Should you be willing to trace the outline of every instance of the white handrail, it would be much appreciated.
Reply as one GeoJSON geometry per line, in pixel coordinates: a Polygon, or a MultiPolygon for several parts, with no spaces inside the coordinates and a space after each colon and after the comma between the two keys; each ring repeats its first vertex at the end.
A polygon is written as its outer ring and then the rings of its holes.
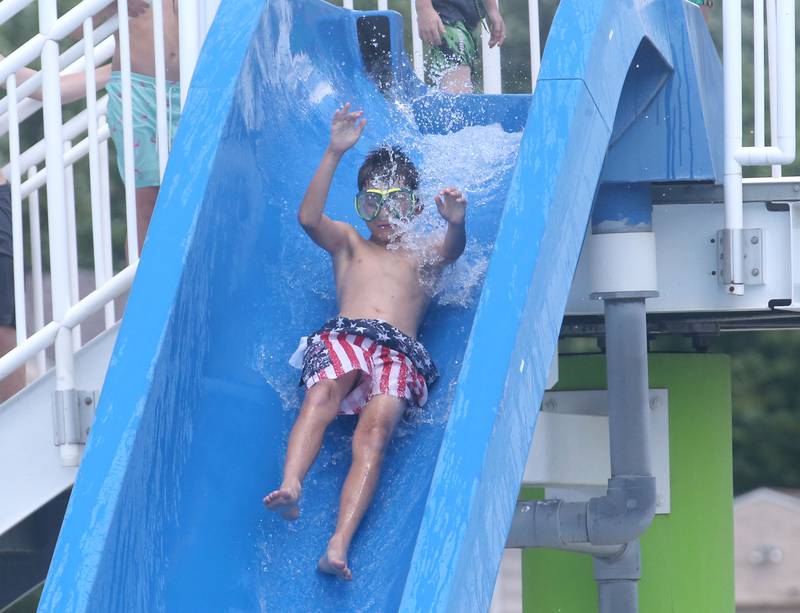
{"type": "MultiPolygon", "coordinates": [[[[7,84],[6,96],[0,99],[0,135],[9,133],[9,161],[3,168],[12,185],[13,231],[18,347],[0,359],[0,379],[35,356],[41,374],[46,364],[44,349],[55,342],[56,390],[74,390],[74,350],[80,346],[80,324],[90,313],[103,308],[106,329],[116,322],[114,300],[129,288],[138,259],[138,244],[132,125],[133,117],[129,19],[112,16],[95,28],[95,15],[114,4],[118,15],[127,15],[127,0],[83,0],[59,17],[56,0],[1,0],[0,23],[6,22],[25,8],[36,3],[39,17],[39,32],[0,61],[0,81],[7,84]],[[129,267],[114,276],[111,230],[109,127],[105,116],[110,98],[96,95],[95,68],[109,59],[115,52],[115,33],[118,40],[122,86],[122,122],[129,267]],[[79,300],[77,228],[73,174],[73,165],[88,156],[95,290],[83,300],[79,300]],[[64,123],[61,114],[60,76],[82,70],[86,81],[86,109],[64,123]],[[46,185],[48,197],[48,223],[53,321],[45,323],[39,190],[46,185]],[[30,267],[32,276],[33,330],[27,329],[22,218],[26,197],[30,224],[30,267]],[[43,108],[45,138],[22,152],[19,146],[19,125],[37,112],[43,108]],[[40,58],[42,69],[18,84],[17,72],[40,58]],[[58,42],[82,28],[83,37],[59,55],[58,42]],[[43,103],[28,97],[40,91],[43,103]]],[[[182,93],[185,97],[199,48],[220,0],[206,0],[180,3],[182,93]]],[[[153,3],[157,141],[160,175],[164,173],[170,137],[165,62],[164,15],[160,2],[153,3]]],[[[81,446],[62,445],[62,461],[66,466],[78,462],[81,446]]]]}
{"type": "Polygon", "coordinates": [[[30,4],[30,0],[3,0],[0,4],[0,25],[1,25],[13,17],[30,4]]]}
{"type": "MultiPolygon", "coordinates": [[[[738,125],[737,148],[735,152],[735,159],[744,166],[750,166],[772,164],[788,164],[794,161],[796,153],[795,92],[795,13],[794,0],[771,0],[777,3],[774,7],[775,11],[775,27],[773,31],[776,37],[775,68],[775,78],[770,81],[775,84],[775,94],[776,114],[776,132],[772,133],[772,146],[742,147],[741,142],[742,126],[740,120],[738,125]]],[[[739,70],[735,72],[739,79],[734,78],[734,66],[730,68],[730,77],[738,87],[738,99],[741,100],[741,47],[739,43],[739,52],[733,59],[738,61],[739,70]]],[[[733,28],[738,22],[739,41],[741,39],[741,19],[739,10],[739,19],[731,23],[733,28]]],[[[730,4],[730,0],[726,1],[724,8],[730,4]]],[[[741,118],[741,105],[739,105],[739,115],[741,118]]],[[[728,15],[730,8],[723,14],[728,15]]]]}
{"type": "MultiPolygon", "coordinates": [[[[19,158],[21,167],[26,167],[38,165],[45,160],[47,147],[47,138],[45,137],[25,151],[19,158]]],[[[63,126],[62,134],[65,139],[73,140],[88,129],[88,113],[85,109],[66,122],[63,126]]],[[[108,97],[105,96],[97,101],[97,111],[99,115],[105,115],[108,103],[108,97]]],[[[10,163],[0,169],[4,172],[8,172],[10,168],[10,163]]]]}
{"type": "Polygon", "coordinates": [[[52,321],[27,339],[25,343],[17,347],[0,358],[0,379],[6,377],[38,352],[42,351],[52,344],[63,331],[69,339],[70,331],[91,315],[100,310],[108,303],[129,289],[133,281],[138,264],[132,264],[109,280],[104,286],[90,293],[82,300],[65,311],[61,319],[52,321]]]}
{"type": "MultiPolygon", "coordinates": [[[[116,30],[117,20],[116,16],[107,21],[95,31],[95,38],[101,41],[94,52],[98,62],[104,62],[112,57],[114,50],[113,32],[116,30]]],[[[84,56],[87,52],[83,39],[66,50],[59,58],[59,65],[62,69],[62,75],[83,70],[84,56]]],[[[42,76],[41,71],[37,73],[18,86],[18,97],[21,98],[29,96],[41,89],[42,76]]],[[[7,102],[4,98],[0,103],[0,113],[6,112],[7,102]]],[[[40,103],[35,110],[41,107],[40,103]]],[[[21,117],[21,121],[27,117],[21,117]]],[[[14,72],[16,68],[10,71],[14,72]]]]}
{"type": "Polygon", "coordinates": [[[744,256],[742,240],[743,218],[742,187],[742,167],[772,164],[787,164],[794,160],[796,151],[795,98],[795,39],[794,0],[768,0],[767,9],[768,48],[771,116],[771,146],[764,145],[763,124],[763,0],[756,0],[754,7],[754,60],[762,60],[754,69],[755,87],[755,116],[762,122],[754,128],[755,146],[743,147],[742,104],[742,43],[741,0],[726,0],[723,4],[723,40],[725,152],[724,178],[726,249],[730,262],[728,292],[739,295],[744,293],[744,256]]]}

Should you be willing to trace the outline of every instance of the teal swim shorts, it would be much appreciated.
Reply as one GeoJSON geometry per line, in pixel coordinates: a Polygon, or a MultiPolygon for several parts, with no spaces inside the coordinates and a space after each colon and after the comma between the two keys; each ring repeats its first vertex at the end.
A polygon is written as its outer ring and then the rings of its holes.
{"type": "MultiPolygon", "coordinates": [[[[160,186],[160,178],[157,141],[156,87],[155,78],[137,73],[131,73],[132,91],[134,158],[135,178],[136,188],[151,186],[160,186]]],[[[117,153],[117,162],[120,175],[124,179],[124,162],[121,73],[114,71],[106,87],[109,98],[107,117],[111,134],[117,153]]],[[[179,82],[167,81],[167,114],[169,147],[170,149],[181,114],[180,87],[179,82]]]]}
{"type": "Polygon", "coordinates": [[[435,47],[429,47],[425,63],[427,80],[437,87],[443,75],[449,71],[460,66],[468,66],[473,72],[478,56],[478,46],[473,33],[463,21],[459,21],[453,24],[445,24],[445,32],[442,36],[442,45],[435,47]]]}

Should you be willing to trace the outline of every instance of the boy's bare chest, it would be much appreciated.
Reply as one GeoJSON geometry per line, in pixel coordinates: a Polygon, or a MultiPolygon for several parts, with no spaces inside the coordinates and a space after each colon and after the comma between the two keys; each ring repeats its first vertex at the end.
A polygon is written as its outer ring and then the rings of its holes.
{"type": "Polygon", "coordinates": [[[374,288],[391,288],[395,290],[416,291],[419,287],[419,266],[415,256],[401,249],[390,249],[368,245],[354,251],[346,265],[337,268],[337,276],[342,276],[348,285],[368,285],[374,288]]]}

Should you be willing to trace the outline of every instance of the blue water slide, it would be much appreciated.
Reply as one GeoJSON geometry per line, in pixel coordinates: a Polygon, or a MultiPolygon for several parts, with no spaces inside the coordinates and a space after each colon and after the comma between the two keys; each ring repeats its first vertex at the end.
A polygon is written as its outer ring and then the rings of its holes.
{"type": "Polygon", "coordinates": [[[720,160],[701,143],[685,154],[698,129],[711,134],[719,127],[706,111],[704,88],[718,77],[703,19],[679,0],[563,0],[550,33],[535,96],[443,96],[430,94],[414,77],[402,51],[401,21],[396,13],[351,13],[317,0],[223,0],[200,60],[100,400],[97,416],[72,495],[40,606],[41,612],[218,611],[478,611],[488,607],[574,270],[601,175],[615,182],[715,178],[720,160]],[[354,420],[342,417],[330,428],[318,461],[306,480],[300,520],[288,524],[264,510],[260,498],[279,482],[287,437],[302,397],[288,359],[299,339],[336,312],[331,269],[327,256],[302,233],[296,221],[297,205],[327,142],[331,113],[346,100],[363,109],[369,123],[361,142],[343,159],[327,205],[331,215],[361,227],[351,205],[357,169],[365,152],[384,141],[402,144],[420,165],[429,189],[461,167],[470,190],[469,247],[431,308],[420,335],[442,372],[427,408],[403,421],[389,449],[377,495],[350,552],[354,581],[346,584],[314,571],[333,527],[339,492],[347,471],[354,420]],[[626,167],[624,156],[637,129],[655,141],[664,133],[671,146],[638,151],[637,163],[626,167]],[[641,129],[648,110],[659,109],[657,125],[641,129]],[[498,143],[496,152],[486,157],[485,144],[498,143]]]}

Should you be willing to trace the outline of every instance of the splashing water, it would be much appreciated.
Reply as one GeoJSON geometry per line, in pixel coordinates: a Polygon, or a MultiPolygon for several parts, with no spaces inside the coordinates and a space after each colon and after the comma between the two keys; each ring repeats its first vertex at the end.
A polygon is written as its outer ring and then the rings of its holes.
{"type": "Polygon", "coordinates": [[[421,268],[421,280],[427,291],[440,304],[467,307],[474,303],[487,268],[489,256],[493,245],[483,237],[469,237],[470,228],[478,228],[489,216],[497,218],[497,208],[502,208],[505,192],[502,184],[508,177],[515,161],[522,133],[506,133],[498,124],[486,126],[473,126],[451,134],[424,135],[408,145],[407,149],[416,153],[421,159],[421,184],[417,194],[425,206],[421,214],[410,221],[399,225],[396,241],[389,248],[401,248],[417,254],[421,268]],[[445,187],[458,187],[467,199],[467,225],[468,241],[464,252],[460,258],[440,275],[425,274],[436,260],[432,247],[443,239],[446,223],[439,214],[434,199],[445,187]]]}

